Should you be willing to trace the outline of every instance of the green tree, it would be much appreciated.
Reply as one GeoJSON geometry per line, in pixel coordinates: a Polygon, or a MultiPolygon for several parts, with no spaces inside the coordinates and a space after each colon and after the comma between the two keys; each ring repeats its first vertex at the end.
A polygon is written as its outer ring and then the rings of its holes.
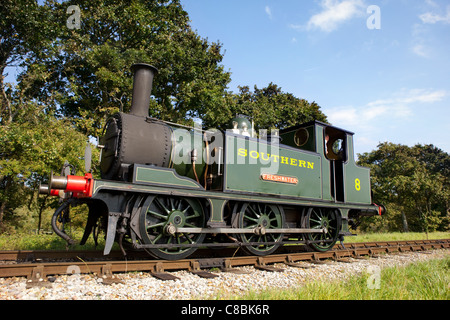
{"type": "MultiPolygon", "coordinates": [[[[244,114],[252,117],[255,124],[255,129],[269,129],[273,128],[282,129],[310,121],[317,120],[327,122],[327,116],[320,110],[320,106],[314,102],[310,103],[307,100],[298,98],[290,93],[283,92],[281,88],[275,84],[271,83],[266,87],[261,89],[255,86],[252,93],[248,86],[239,87],[240,93],[231,95],[230,115],[228,121],[236,114],[244,114]]],[[[224,124],[229,125],[226,121],[224,124]]]]}
{"type": "Polygon", "coordinates": [[[34,113],[36,106],[31,103],[25,107],[21,107],[20,121],[15,121],[7,125],[0,126],[0,183],[2,187],[0,191],[0,226],[5,218],[13,216],[15,209],[27,202],[30,209],[39,185],[48,175],[51,169],[58,173],[62,165],[66,160],[80,169],[84,168],[82,159],[78,156],[83,153],[86,142],[86,136],[76,131],[72,124],[67,121],[56,119],[52,116],[42,112],[34,113]]]}
{"type": "Polygon", "coordinates": [[[5,83],[5,80],[7,67],[23,67],[33,51],[37,53],[46,43],[50,30],[44,22],[47,15],[43,7],[38,6],[37,1],[31,0],[2,0],[0,4],[0,125],[4,125],[14,121],[14,117],[18,114],[20,105],[13,103],[17,97],[14,97],[16,88],[9,83],[5,83]]]}
{"type": "MultiPolygon", "coordinates": [[[[448,166],[450,159],[450,155],[431,145],[418,145],[411,147],[386,142],[379,145],[377,150],[359,156],[359,164],[370,167],[374,197],[374,201],[385,204],[388,208],[384,227],[390,230],[416,231],[443,230],[448,230],[450,190],[448,166]]],[[[370,228],[367,224],[363,228],[370,228]]]]}
{"type": "MultiPolygon", "coordinates": [[[[28,99],[23,93],[29,84],[28,78],[24,77],[21,86],[5,82],[8,67],[23,68],[33,53],[38,54],[46,44],[51,30],[45,23],[47,15],[43,7],[39,6],[35,0],[5,0],[0,3],[0,187],[0,230],[4,229],[4,218],[8,219],[12,218],[15,209],[27,202],[30,208],[32,201],[32,191],[36,184],[36,179],[43,170],[35,170],[43,156],[36,151],[42,146],[37,135],[45,136],[49,127],[39,121],[45,109],[42,103],[28,99]],[[43,124],[42,131],[38,128],[43,124]]],[[[50,139],[58,139],[50,135],[50,139]]]]}
{"type": "Polygon", "coordinates": [[[52,39],[45,47],[31,56],[25,74],[36,82],[28,88],[26,94],[40,101],[44,100],[63,116],[72,118],[84,133],[95,136],[100,134],[106,117],[118,111],[128,112],[131,104],[132,78],[130,67],[135,62],[148,62],[160,69],[155,79],[152,94],[154,98],[149,109],[150,115],[160,119],[181,123],[188,123],[195,119],[202,119],[204,128],[222,128],[237,112],[250,115],[260,128],[282,128],[315,119],[326,121],[326,117],[315,102],[311,103],[284,92],[277,85],[270,83],[266,88],[249,91],[248,87],[241,87],[238,95],[226,91],[231,76],[221,64],[223,57],[221,44],[203,39],[190,27],[188,14],[183,9],[179,0],[138,0],[127,2],[120,0],[73,0],[61,2],[47,1],[45,7],[49,14],[46,23],[53,29],[52,39]],[[69,14],[65,13],[69,5],[77,5],[81,13],[79,30],[66,27],[69,14]]]}
{"type": "Polygon", "coordinates": [[[51,12],[48,21],[58,33],[52,40],[45,55],[37,53],[31,58],[26,70],[30,74],[41,74],[45,69],[48,73],[46,77],[41,77],[36,86],[30,87],[29,95],[39,99],[45,96],[52,96],[62,115],[76,120],[79,128],[89,135],[99,135],[106,117],[118,111],[127,112],[131,105],[132,77],[130,66],[138,61],[153,64],[159,71],[154,81],[153,97],[150,108],[150,115],[165,120],[176,122],[186,122],[197,117],[206,119],[210,124],[215,122],[215,113],[221,114],[225,99],[224,95],[226,87],[230,80],[230,75],[220,64],[223,58],[220,43],[210,43],[191,30],[188,15],[177,0],[139,0],[133,1],[111,0],[72,0],[59,3],[55,1],[47,1],[46,6],[51,12]],[[77,5],[81,13],[79,29],[70,29],[66,26],[69,15],[65,12],[70,5],[77,5]]]}

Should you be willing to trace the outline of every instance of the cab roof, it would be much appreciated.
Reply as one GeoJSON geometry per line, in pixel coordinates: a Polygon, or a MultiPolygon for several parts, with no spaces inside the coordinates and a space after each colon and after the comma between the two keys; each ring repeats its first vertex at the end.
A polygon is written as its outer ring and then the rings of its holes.
{"type": "Polygon", "coordinates": [[[350,131],[339,128],[323,122],[317,120],[313,120],[302,124],[286,128],[287,129],[280,130],[280,134],[292,131],[300,128],[312,126],[312,125],[317,126],[325,127],[330,128],[344,132],[347,134],[352,135],[354,135],[354,133],[350,131]]]}

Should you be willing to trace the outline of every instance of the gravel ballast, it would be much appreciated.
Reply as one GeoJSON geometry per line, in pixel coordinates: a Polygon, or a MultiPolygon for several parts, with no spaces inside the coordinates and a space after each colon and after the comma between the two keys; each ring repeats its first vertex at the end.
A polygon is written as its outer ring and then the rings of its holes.
{"type": "Polygon", "coordinates": [[[368,259],[349,259],[350,263],[331,261],[321,264],[304,263],[307,268],[292,267],[282,264],[273,265],[274,267],[283,268],[285,272],[271,272],[258,270],[253,267],[244,267],[236,268],[248,272],[244,274],[229,273],[212,270],[219,277],[213,278],[202,278],[187,271],[172,272],[179,280],[162,281],[153,277],[147,273],[140,272],[136,273],[116,274],[115,277],[123,282],[109,285],[102,284],[103,280],[92,274],[80,274],[56,276],[48,286],[27,288],[27,278],[0,278],[0,300],[143,300],[172,300],[205,299],[213,297],[218,293],[236,295],[242,294],[249,290],[256,291],[269,288],[277,288],[284,289],[299,286],[311,281],[329,281],[344,280],[351,275],[360,274],[371,270],[395,266],[403,266],[416,262],[420,262],[432,259],[441,259],[450,256],[450,250],[441,249],[423,252],[412,252],[397,254],[388,254],[368,259]]]}

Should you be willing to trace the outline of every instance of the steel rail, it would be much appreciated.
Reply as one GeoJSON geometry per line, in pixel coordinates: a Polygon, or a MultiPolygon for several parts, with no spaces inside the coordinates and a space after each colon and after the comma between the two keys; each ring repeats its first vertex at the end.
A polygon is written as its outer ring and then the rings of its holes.
{"type": "MultiPolygon", "coordinates": [[[[72,259],[77,260],[102,259],[123,259],[123,253],[119,250],[112,251],[108,256],[105,257],[102,250],[0,250],[0,263],[9,261],[36,262],[41,262],[44,260],[72,259]]],[[[426,244],[445,243],[450,241],[450,239],[436,240],[417,240],[395,241],[385,241],[353,243],[345,243],[344,246],[340,244],[335,244],[334,249],[344,249],[367,248],[383,246],[387,246],[389,247],[403,245],[417,245],[426,244]]],[[[134,258],[148,258],[148,254],[144,251],[133,251],[129,254],[134,258]]],[[[285,246],[284,248],[290,248],[290,252],[297,250],[304,246],[297,246],[295,241],[292,241],[289,246],[285,246]]],[[[224,246],[233,247],[234,243],[225,243],[224,246]]],[[[285,245],[290,243],[281,243],[285,245]]]]}

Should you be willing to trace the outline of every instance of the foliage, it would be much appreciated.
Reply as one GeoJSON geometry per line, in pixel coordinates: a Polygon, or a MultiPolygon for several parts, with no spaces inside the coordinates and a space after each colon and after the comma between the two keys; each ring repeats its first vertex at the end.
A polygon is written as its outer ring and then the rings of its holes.
{"type": "Polygon", "coordinates": [[[318,105],[284,92],[272,82],[267,88],[259,89],[255,86],[255,93],[250,93],[248,87],[241,87],[238,95],[226,91],[230,78],[230,72],[226,72],[221,64],[223,57],[221,44],[203,39],[190,28],[188,15],[177,0],[133,1],[129,3],[119,0],[109,0],[106,6],[104,0],[80,0],[62,2],[48,1],[46,9],[51,13],[49,22],[56,31],[46,50],[35,53],[27,65],[27,75],[35,77],[36,85],[31,86],[27,94],[40,100],[44,97],[54,97],[51,104],[60,105],[59,111],[63,116],[76,119],[78,127],[88,135],[99,136],[106,117],[118,111],[128,112],[131,104],[132,78],[130,67],[135,62],[147,62],[158,68],[158,73],[155,77],[149,114],[154,117],[180,123],[188,123],[195,119],[201,119],[205,128],[223,128],[236,113],[244,113],[253,117],[261,128],[284,127],[313,119],[326,120],[318,105]],[[70,5],[78,5],[81,11],[80,29],[68,29],[65,24],[68,16],[65,10],[70,5]]]}
{"type": "Polygon", "coordinates": [[[47,8],[52,13],[48,21],[57,32],[50,44],[46,54],[36,53],[30,61],[27,72],[38,74],[48,69],[48,76],[37,80],[35,90],[27,93],[40,100],[44,95],[53,97],[62,115],[76,119],[78,127],[88,135],[99,136],[107,116],[119,111],[127,112],[131,106],[132,76],[130,66],[137,62],[151,63],[160,70],[154,81],[153,98],[150,108],[150,115],[161,119],[176,122],[185,122],[197,116],[214,123],[213,118],[223,110],[225,89],[230,80],[230,74],[224,71],[220,63],[223,57],[220,43],[210,43],[195,33],[189,25],[189,19],[178,0],[125,1],[119,0],[75,0],[61,2],[47,1],[47,8]],[[66,25],[67,16],[66,11],[69,5],[77,5],[81,12],[80,29],[69,29],[66,25]]]}
{"type": "Polygon", "coordinates": [[[39,217],[45,207],[49,205],[47,197],[34,198],[40,183],[48,176],[51,170],[58,172],[64,162],[68,161],[80,169],[84,167],[83,162],[79,155],[83,154],[86,143],[86,137],[75,130],[71,124],[63,120],[56,120],[53,116],[42,113],[34,114],[30,113],[23,113],[20,121],[16,121],[4,126],[0,126],[0,183],[2,187],[0,191],[0,226],[4,219],[12,219],[15,209],[27,202],[30,212],[38,212],[39,217]]]}
{"type": "MultiPolygon", "coordinates": [[[[387,214],[383,217],[384,225],[381,229],[393,231],[398,230],[428,231],[439,230],[443,231],[449,229],[450,206],[450,155],[432,145],[418,145],[411,147],[386,142],[379,145],[377,150],[359,156],[359,164],[370,167],[375,202],[382,203],[387,206],[387,214]]],[[[361,226],[363,230],[370,228],[367,223],[361,226]]]]}
{"type": "Polygon", "coordinates": [[[4,82],[5,75],[5,71],[7,67],[21,66],[30,55],[32,49],[38,51],[42,44],[46,42],[45,38],[47,27],[42,23],[44,14],[35,0],[5,0],[0,3],[0,92],[0,126],[12,122],[17,115],[20,109],[14,102],[18,97],[13,97],[14,91],[11,85],[4,82]],[[35,32],[35,30],[40,30],[40,32],[35,32]]]}
{"type": "Polygon", "coordinates": [[[259,90],[256,85],[252,93],[248,86],[239,87],[240,92],[231,96],[232,103],[230,108],[232,115],[241,114],[251,115],[255,124],[255,129],[269,129],[274,128],[281,129],[307,122],[312,120],[327,121],[326,116],[320,111],[320,107],[314,102],[310,103],[306,100],[295,97],[293,94],[284,92],[275,84],[271,83],[266,87],[259,90]]]}

